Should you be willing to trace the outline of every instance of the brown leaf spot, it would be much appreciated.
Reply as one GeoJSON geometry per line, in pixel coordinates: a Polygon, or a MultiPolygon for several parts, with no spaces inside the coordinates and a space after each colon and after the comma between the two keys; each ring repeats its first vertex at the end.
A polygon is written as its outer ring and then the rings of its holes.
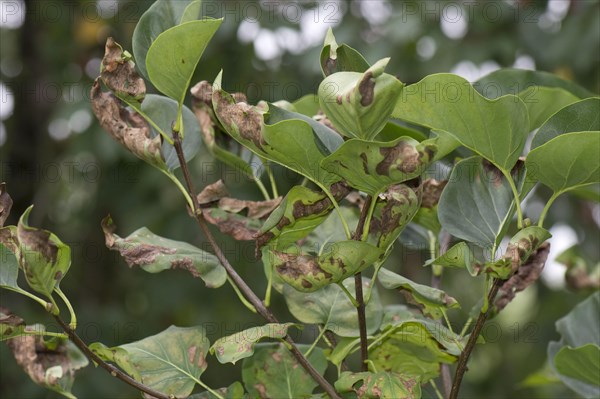
{"type": "Polygon", "coordinates": [[[258,383],[260,384],[255,384],[254,387],[258,392],[259,395],[261,399],[269,399],[266,388],[264,384],[258,383]]]}
{"type": "Polygon", "coordinates": [[[423,181],[423,190],[422,201],[421,206],[427,208],[432,208],[438,204],[441,195],[443,190],[448,182],[447,180],[442,181],[438,181],[432,178],[423,181]]]}
{"type": "Polygon", "coordinates": [[[148,244],[128,243],[125,239],[125,244],[119,248],[119,250],[129,267],[138,266],[142,266],[153,263],[159,255],[166,254],[172,254],[177,253],[175,249],[148,244]]]}
{"type": "Polygon", "coordinates": [[[200,101],[207,105],[212,106],[212,96],[213,88],[211,84],[207,81],[201,81],[193,86],[190,90],[191,96],[192,94],[193,99],[200,101]]]}
{"type": "Polygon", "coordinates": [[[25,324],[24,320],[20,317],[12,313],[8,308],[2,307],[0,305],[0,314],[2,314],[0,317],[0,324],[9,325],[15,327],[17,327],[25,324]]]}
{"type": "Polygon", "coordinates": [[[230,236],[239,241],[251,241],[255,239],[258,229],[248,227],[250,219],[244,220],[242,216],[227,213],[225,217],[218,215],[213,215],[212,209],[207,209],[203,214],[206,221],[218,227],[221,232],[230,236]]]}
{"type": "Polygon", "coordinates": [[[308,255],[298,255],[275,251],[273,251],[274,255],[278,257],[283,263],[277,265],[277,271],[282,275],[284,275],[291,279],[296,280],[300,279],[305,276],[314,275],[312,276],[324,275],[328,280],[333,275],[325,271],[318,265],[317,257],[308,255]]]}
{"type": "Polygon", "coordinates": [[[6,183],[2,182],[0,185],[0,228],[4,226],[4,223],[8,217],[13,203],[12,199],[6,190],[6,183]]]}
{"type": "Polygon", "coordinates": [[[230,129],[234,129],[238,131],[241,137],[254,143],[255,146],[261,149],[266,143],[262,135],[263,116],[256,108],[244,102],[236,103],[232,96],[225,94],[221,91],[216,91],[213,95],[213,101],[215,101],[215,111],[218,115],[224,125],[230,129]]]}
{"type": "Polygon", "coordinates": [[[26,247],[28,251],[38,252],[49,262],[53,264],[57,262],[58,248],[54,243],[50,241],[50,232],[40,229],[25,227],[20,222],[17,228],[20,245],[26,247]]]}
{"type": "Polygon", "coordinates": [[[116,43],[112,37],[108,37],[105,47],[105,54],[102,61],[101,78],[110,90],[118,94],[142,100],[146,92],[145,82],[135,70],[135,64],[131,61],[123,59],[123,51],[120,45],[116,43]]]}
{"type": "Polygon", "coordinates": [[[12,230],[8,228],[0,228],[0,242],[12,252],[16,254],[18,251],[18,243],[17,239],[16,234],[13,234],[14,230],[12,230]]]}
{"type": "Polygon", "coordinates": [[[62,367],[63,375],[73,374],[73,370],[70,366],[70,361],[66,352],[66,348],[64,344],[59,345],[56,350],[52,350],[46,347],[41,337],[28,335],[30,336],[23,336],[7,340],[7,344],[13,354],[18,365],[21,366],[34,382],[41,385],[55,385],[59,380],[53,376],[46,377],[46,370],[51,367],[58,365],[62,367]]]}
{"type": "Polygon", "coordinates": [[[374,94],[375,80],[372,78],[373,76],[372,72],[368,71],[370,72],[366,72],[359,84],[358,90],[361,96],[361,100],[360,102],[363,107],[369,106],[373,102],[374,94]]]}
{"type": "Polygon", "coordinates": [[[384,147],[380,148],[380,153],[384,158],[376,167],[376,172],[380,175],[389,175],[390,171],[393,167],[404,173],[413,173],[421,164],[420,160],[422,155],[411,145],[405,141],[401,141],[392,147],[384,147]]]}
{"type": "Polygon", "coordinates": [[[171,262],[171,269],[182,269],[187,271],[191,273],[193,277],[194,277],[198,278],[202,276],[194,265],[192,259],[186,257],[182,257],[184,258],[177,259],[171,262]]]}
{"type": "Polygon", "coordinates": [[[201,192],[197,197],[198,203],[202,205],[217,201],[224,197],[230,194],[229,193],[223,181],[220,178],[217,182],[207,185],[201,192]]]}
{"type": "Polygon", "coordinates": [[[226,211],[234,213],[238,213],[244,210],[247,210],[247,217],[253,219],[261,219],[266,217],[282,202],[282,197],[279,197],[272,200],[258,201],[241,200],[229,197],[225,197],[219,200],[218,207],[226,211]]]}

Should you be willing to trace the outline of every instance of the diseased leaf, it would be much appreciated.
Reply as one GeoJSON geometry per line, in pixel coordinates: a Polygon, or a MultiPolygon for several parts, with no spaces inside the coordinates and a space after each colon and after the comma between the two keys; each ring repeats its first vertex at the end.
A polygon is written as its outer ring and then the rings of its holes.
{"type": "MultiPolygon", "coordinates": [[[[516,272],[519,267],[525,263],[526,263],[530,256],[547,240],[552,236],[547,230],[537,226],[530,226],[521,230],[511,238],[503,258],[509,261],[507,271],[508,275],[499,275],[495,277],[504,279],[516,272]]],[[[538,261],[542,261],[541,257],[538,261]]]]}
{"type": "Polygon", "coordinates": [[[600,164],[598,160],[600,156],[600,131],[566,133],[558,136],[533,150],[527,155],[526,164],[532,176],[537,179],[543,184],[551,188],[557,195],[573,189],[600,182],[600,164]]]}
{"type": "Polygon", "coordinates": [[[167,239],[156,235],[146,228],[142,227],[123,239],[113,232],[117,229],[109,215],[102,220],[102,228],[105,236],[106,246],[110,249],[119,251],[130,267],[137,266],[150,273],[156,273],[170,269],[182,269],[190,272],[192,276],[201,278],[205,283],[207,287],[214,288],[219,287],[226,282],[226,273],[216,256],[184,242],[167,239]]]}
{"type": "Polygon", "coordinates": [[[368,140],[372,140],[386,125],[403,88],[403,84],[394,76],[383,72],[389,61],[388,57],[377,62],[363,73],[355,72],[337,72],[326,77],[321,83],[318,90],[321,109],[339,132],[347,137],[368,140]]]}
{"type": "Polygon", "coordinates": [[[289,251],[290,252],[271,251],[269,256],[273,257],[268,261],[273,265],[280,278],[296,289],[303,292],[310,292],[315,291],[329,284],[342,282],[346,278],[364,270],[383,258],[384,253],[376,247],[365,242],[349,240],[329,244],[317,255],[306,254],[289,251]]]}
{"type": "Polygon", "coordinates": [[[220,338],[216,341],[210,349],[211,354],[215,354],[220,363],[231,363],[235,364],[238,360],[250,357],[254,354],[256,344],[261,340],[265,338],[276,338],[283,339],[287,334],[287,329],[295,324],[293,323],[270,323],[262,326],[250,328],[228,336],[220,338]]]}
{"type": "Polygon", "coordinates": [[[466,147],[474,151],[497,166],[507,171],[512,169],[522,152],[529,129],[529,120],[526,107],[519,98],[509,95],[491,101],[477,93],[467,80],[452,74],[433,74],[416,83],[405,88],[394,110],[393,116],[397,118],[429,127],[438,135],[449,135],[466,147]]]}
{"type": "Polygon", "coordinates": [[[98,343],[90,345],[90,348],[106,361],[114,362],[136,380],[151,388],[168,395],[179,397],[185,397],[189,395],[207,367],[206,358],[210,344],[202,327],[182,327],[170,326],[167,330],[139,341],[126,344],[113,348],[107,348],[103,345],[98,343]]]}
{"type": "Polygon", "coordinates": [[[389,289],[397,289],[404,294],[408,302],[419,307],[424,314],[436,319],[442,318],[442,310],[444,310],[461,307],[454,298],[447,295],[444,291],[416,283],[402,276],[392,272],[384,268],[379,270],[378,279],[384,288],[389,289]]]}
{"type": "Polygon", "coordinates": [[[595,344],[588,344],[580,347],[573,348],[566,346],[561,348],[556,355],[554,359],[554,364],[558,372],[562,375],[593,385],[600,387],[600,347],[595,344]]]}
{"type": "Polygon", "coordinates": [[[321,162],[323,168],[343,178],[350,186],[373,196],[377,195],[391,185],[400,183],[417,177],[423,173],[429,165],[436,151],[436,147],[432,145],[423,145],[408,137],[402,137],[390,142],[376,142],[357,139],[352,139],[346,142],[336,151],[321,162]]]}
{"type": "Polygon", "coordinates": [[[12,199],[6,190],[6,183],[2,182],[0,185],[0,228],[4,227],[4,224],[10,213],[11,208],[13,203],[12,199]]]}
{"type": "Polygon", "coordinates": [[[28,335],[10,339],[6,342],[17,363],[36,384],[56,392],[68,398],[75,398],[70,392],[74,381],[75,371],[88,365],[88,360],[73,343],[67,340],[54,341],[52,346],[45,342],[42,337],[34,335],[28,335]]]}
{"type": "Polygon", "coordinates": [[[0,229],[0,287],[13,290],[20,290],[17,282],[19,270],[19,263],[17,259],[18,248],[16,226],[7,226],[0,229]]]}
{"type": "Polygon", "coordinates": [[[205,19],[185,22],[179,25],[171,27],[159,34],[149,47],[146,56],[146,66],[148,77],[157,89],[180,104],[182,104],[191,81],[192,76],[201,57],[209,42],[221,24],[223,19],[217,19],[203,18],[205,19]]]}
{"type": "MultiPolygon", "coordinates": [[[[342,337],[357,337],[359,329],[358,322],[356,315],[356,308],[338,285],[330,284],[317,291],[306,293],[300,292],[288,285],[284,285],[283,292],[289,311],[295,318],[304,323],[323,325],[323,328],[329,330],[342,337]]],[[[366,319],[367,333],[372,334],[379,328],[383,312],[383,308],[376,288],[374,288],[370,300],[366,306],[366,319]]],[[[354,293],[355,289],[354,278],[348,278],[342,282],[349,292],[354,293]]],[[[368,291],[372,283],[369,279],[363,277],[363,293],[368,291]]]]}
{"type": "Polygon", "coordinates": [[[600,262],[596,262],[595,265],[582,255],[579,246],[576,245],[569,248],[556,256],[555,261],[565,265],[567,269],[565,276],[568,287],[575,291],[578,291],[590,289],[600,289],[600,262]]]}
{"type": "Polygon", "coordinates": [[[596,97],[579,101],[571,104],[561,109],[553,115],[542,125],[533,138],[530,149],[534,149],[558,136],[566,133],[592,131],[600,131],[600,115],[598,111],[600,108],[600,98],[596,97]]]}
{"type": "Polygon", "coordinates": [[[416,399],[421,397],[421,389],[419,383],[414,379],[399,375],[394,373],[380,372],[376,373],[368,372],[354,373],[345,371],[341,374],[335,385],[336,390],[342,393],[354,392],[359,399],[377,399],[381,398],[408,399],[416,399]]]}
{"type": "MultiPolygon", "coordinates": [[[[282,398],[293,399],[309,397],[318,384],[305,370],[291,354],[284,344],[258,344],[254,356],[244,359],[242,367],[242,379],[250,398],[282,398]]],[[[320,348],[315,348],[307,358],[315,369],[322,375],[327,367],[327,362],[323,352],[320,348]]],[[[308,345],[296,345],[300,351],[304,352],[308,349],[308,345]]]]}
{"type": "Polygon", "coordinates": [[[335,73],[348,71],[355,72],[364,72],[369,68],[369,64],[359,52],[345,44],[338,45],[336,41],[331,28],[329,28],[325,38],[324,44],[321,52],[320,59],[321,68],[324,76],[328,76],[335,73]]]}
{"type": "Polygon", "coordinates": [[[67,273],[70,267],[71,261],[71,252],[70,247],[65,244],[55,235],[49,231],[29,226],[28,219],[30,213],[33,206],[30,206],[20,218],[16,231],[19,248],[19,259],[20,265],[24,272],[28,284],[33,290],[50,298],[55,288],[59,286],[61,280],[67,273]]]}
{"type": "Polygon", "coordinates": [[[20,317],[14,314],[8,309],[0,306],[0,341],[3,341],[12,338],[20,336],[25,335],[25,331],[27,327],[24,320],[20,317]]]}
{"type": "Polygon", "coordinates": [[[105,53],[101,65],[100,77],[104,84],[118,97],[132,106],[136,106],[143,101],[146,93],[146,88],[144,80],[138,74],[135,70],[135,63],[131,60],[131,56],[127,57],[124,53],[122,48],[111,36],[106,40],[105,53]]]}

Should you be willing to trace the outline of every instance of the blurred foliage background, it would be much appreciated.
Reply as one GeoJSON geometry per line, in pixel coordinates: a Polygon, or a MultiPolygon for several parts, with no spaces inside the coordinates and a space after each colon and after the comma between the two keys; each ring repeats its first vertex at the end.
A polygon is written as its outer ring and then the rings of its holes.
{"type": "MultiPolygon", "coordinates": [[[[136,22],[152,1],[104,0],[0,1],[0,181],[6,181],[15,203],[8,224],[14,224],[29,204],[35,204],[30,224],[50,229],[73,248],[73,266],[62,286],[78,311],[81,336],[88,342],[101,341],[110,346],[135,340],[161,331],[170,325],[205,325],[211,339],[263,322],[241,305],[228,285],[213,291],[181,271],[154,275],[128,268],[118,255],[106,250],[99,220],[110,212],[123,236],[144,225],[159,234],[207,248],[184,208],[184,201],[166,178],[125,151],[101,130],[91,112],[88,92],[99,68],[106,38],[111,35],[128,50],[136,22]]],[[[332,26],[338,40],[358,49],[371,62],[391,55],[388,71],[410,84],[430,73],[451,71],[473,80],[503,66],[552,71],[597,93],[600,88],[600,3],[594,0],[508,1],[401,1],[369,0],[308,2],[266,1],[204,1],[205,15],[226,18],[199,65],[195,79],[212,81],[222,67],[226,90],[247,92],[250,101],[283,99],[292,101],[315,90],[322,78],[317,60],[326,29],[332,26]]],[[[545,365],[547,341],[558,339],[553,323],[587,295],[564,287],[564,268],[550,260],[542,281],[519,296],[483,333],[490,344],[476,348],[462,391],[462,398],[564,398],[576,396],[559,384],[523,387],[522,381],[545,365]]],[[[591,262],[598,262],[600,210],[598,202],[564,197],[555,203],[548,220],[554,234],[552,256],[578,242],[591,262]]],[[[238,198],[260,199],[255,186],[233,171],[216,164],[206,150],[201,150],[192,163],[197,189],[222,177],[238,198]]],[[[36,386],[19,370],[5,345],[0,346],[0,396],[4,398],[48,398],[57,396],[36,386]]],[[[73,393],[83,398],[127,398],[139,395],[104,372],[88,367],[79,373],[73,393]]],[[[258,293],[265,289],[262,267],[254,258],[252,243],[239,243],[219,235],[227,256],[258,293]]],[[[443,288],[462,302],[464,308],[451,314],[452,321],[462,326],[483,285],[456,272],[445,275],[443,288]]],[[[397,245],[389,266],[416,280],[427,284],[430,270],[420,268],[427,254],[397,245]]],[[[30,322],[53,323],[34,303],[2,290],[0,302],[30,322]]],[[[237,374],[237,366],[222,366],[209,357],[210,365],[202,380],[214,387],[228,385],[237,374]]],[[[549,193],[540,187],[528,202],[529,215],[535,220],[549,193]]],[[[276,294],[274,307],[282,320],[290,320],[281,297],[276,294]]],[[[284,189],[300,181],[294,176],[280,174],[284,189]]],[[[403,301],[398,295],[385,295],[388,302],[403,301]]],[[[307,330],[301,340],[314,338],[314,331],[307,330]]]]}

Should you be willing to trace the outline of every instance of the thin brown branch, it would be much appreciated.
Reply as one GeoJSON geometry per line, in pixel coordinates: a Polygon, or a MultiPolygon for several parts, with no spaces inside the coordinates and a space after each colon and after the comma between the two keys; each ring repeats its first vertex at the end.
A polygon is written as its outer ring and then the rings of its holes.
{"type": "MultiPolygon", "coordinates": [[[[367,362],[368,358],[368,347],[366,323],[366,317],[362,283],[362,273],[358,272],[355,276],[355,298],[358,304],[357,309],[357,313],[359,325],[361,361],[361,371],[368,371],[368,366],[367,362]]],[[[361,240],[368,213],[373,200],[372,196],[369,195],[363,205],[360,216],[353,238],[355,240],[361,240]]]]}
{"type": "Polygon", "coordinates": [[[459,358],[449,399],[457,399],[463,376],[467,369],[467,363],[472,352],[487,318],[493,307],[494,300],[503,281],[499,279],[495,279],[488,294],[488,309],[484,312],[480,312],[473,330],[470,335],[467,343],[459,358]]]}
{"type": "Polygon", "coordinates": [[[90,361],[94,362],[107,371],[114,377],[126,383],[136,389],[147,394],[152,397],[159,399],[175,399],[174,396],[167,395],[148,387],[145,385],[140,383],[129,376],[116,367],[106,362],[93,352],[71,327],[64,322],[59,316],[55,315],[54,317],[66,333],[71,341],[83,352],[90,361]]]}
{"type": "MultiPolygon", "coordinates": [[[[174,145],[181,167],[186,185],[193,202],[195,219],[208,241],[216,256],[226,271],[228,275],[244,296],[255,308],[261,316],[271,323],[279,323],[274,314],[266,307],[262,301],[238,274],[223,253],[220,247],[216,241],[205,220],[198,205],[196,193],[192,181],[188,166],[185,160],[179,134],[175,132],[173,133],[174,145]]],[[[334,399],[341,399],[335,389],[310,363],[303,354],[299,351],[291,337],[286,336],[285,339],[289,346],[291,352],[302,366],[330,397],[334,399]]]]}
{"type": "MultiPolygon", "coordinates": [[[[448,398],[450,395],[452,387],[452,379],[450,371],[450,366],[443,362],[440,366],[440,375],[444,394],[444,398],[448,398]]],[[[449,247],[451,240],[451,235],[444,230],[440,233],[439,246],[439,253],[435,256],[440,256],[444,255],[447,251],[449,247]]],[[[435,267],[431,277],[431,286],[437,289],[441,289],[442,274],[435,273],[435,267]]]]}

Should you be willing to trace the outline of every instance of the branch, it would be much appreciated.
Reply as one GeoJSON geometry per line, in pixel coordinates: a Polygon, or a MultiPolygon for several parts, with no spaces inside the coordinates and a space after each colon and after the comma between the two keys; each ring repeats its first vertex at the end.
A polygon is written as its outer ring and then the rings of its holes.
{"type": "MultiPolygon", "coordinates": [[[[278,323],[277,319],[271,311],[266,307],[262,301],[245,282],[234,269],[225,256],[210,230],[198,204],[197,196],[191,178],[188,166],[185,160],[181,143],[181,138],[177,132],[173,132],[174,145],[183,174],[189,193],[192,198],[194,208],[193,211],[195,219],[208,241],[220,263],[225,269],[228,275],[244,296],[255,308],[261,316],[271,323],[278,323]]],[[[310,363],[307,359],[297,348],[291,337],[287,336],[284,338],[290,346],[290,350],[297,360],[311,376],[324,390],[332,399],[341,399],[335,389],[310,363]]]]}
{"type": "Polygon", "coordinates": [[[62,320],[58,315],[54,315],[54,317],[64,330],[70,339],[86,356],[90,361],[94,362],[107,371],[114,377],[126,383],[136,389],[158,399],[175,399],[174,396],[164,394],[138,382],[126,374],[116,367],[106,362],[91,350],[87,345],[67,323],[62,320]]]}
{"type": "MultiPolygon", "coordinates": [[[[357,309],[357,313],[359,325],[361,356],[361,371],[368,371],[368,366],[367,362],[368,358],[368,347],[366,323],[365,305],[364,301],[362,285],[362,273],[358,272],[355,276],[355,298],[358,304],[357,309]]],[[[368,196],[362,208],[360,217],[354,234],[352,239],[358,241],[362,239],[364,227],[367,220],[367,216],[371,207],[373,200],[373,196],[368,196]]]]}
{"type": "MultiPolygon", "coordinates": [[[[452,386],[452,378],[450,372],[450,368],[448,364],[442,363],[440,367],[441,380],[444,393],[444,398],[449,398],[452,386]]],[[[440,233],[439,246],[439,250],[435,257],[440,256],[446,253],[449,247],[451,240],[451,235],[444,230],[440,233]]],[[[434,269],[431,278],[431,287],[438,289],[442,288],[441,285],[442,274],[436,274],[434,269]]]]}
{"type": "MultiPolygon", "coordinates": [[[[467,363],[471,353],[473,350],[486,320],[493,307],[494,306],[489,305],[486,312],[480,312],[474,328],[465,347],[460,356],[457,367],[449,399],[457,399],[463,376],[467,369],[467,363]]],[[[502,280],[498,279],[495,279],[488,295],[488,303],[492,304],[497,294],[499,289],[502,284],[502,280]]]]}

